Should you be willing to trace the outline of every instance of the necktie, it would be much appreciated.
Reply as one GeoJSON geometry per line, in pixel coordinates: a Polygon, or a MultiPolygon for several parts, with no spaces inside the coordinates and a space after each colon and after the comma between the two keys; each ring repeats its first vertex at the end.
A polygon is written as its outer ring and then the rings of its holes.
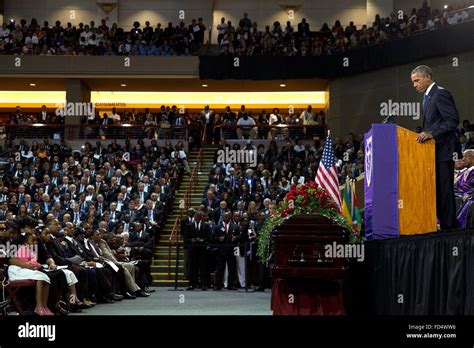
{"type": "Polygon", "coordinates": [[[426,105],[428,98],[429,97],[425,94],[423,94],[423,103],[422,101],[423,105],[423,111],[427,110],[426,109],[426,105]]]}
{"type": "Polygon", "coordinates": [[[149,210],[149,220],[152,221],[153,221],[153,215],[151,210],[149,210]]]}

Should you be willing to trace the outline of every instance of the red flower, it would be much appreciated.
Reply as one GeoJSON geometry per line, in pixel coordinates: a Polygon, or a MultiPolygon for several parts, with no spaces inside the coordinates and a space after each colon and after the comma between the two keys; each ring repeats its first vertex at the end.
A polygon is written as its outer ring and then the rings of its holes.
{"type": "Polygon", "coordinates": [[[323,208],[327,208],[328,206],[328,201],[326,197],[327,196],[321,196],[320,199],[320,204],[323,208]]]}
{"type": "Polygon", "coordinates": [[[290,212],[290,208],[288,207],[281,213],[281,217],[283,218],[287,216],[290,212]]]}

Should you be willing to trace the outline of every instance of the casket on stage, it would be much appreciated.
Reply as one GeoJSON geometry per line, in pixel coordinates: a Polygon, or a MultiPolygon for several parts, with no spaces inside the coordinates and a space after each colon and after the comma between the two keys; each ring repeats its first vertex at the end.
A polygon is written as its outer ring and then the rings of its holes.
{"type": "Polygon", "coordinates": [[[341,288],[339,280],[345,279],[348,269],[348,264],[345,255],[335,253],[334,247],[342,248],[349,243],[349,231],[323,216],[311,215],[295,215],[287,220],[272,232],[272,241],[274,253],[274,264],[272,268],[273,281],[271,305],[274,315],[341,315],[345,314],[341,288]]]}

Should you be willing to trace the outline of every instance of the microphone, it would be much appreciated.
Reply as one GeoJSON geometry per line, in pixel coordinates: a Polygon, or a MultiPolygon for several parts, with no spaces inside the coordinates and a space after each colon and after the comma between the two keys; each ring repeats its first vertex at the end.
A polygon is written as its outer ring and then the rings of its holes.
{"type": "Polygon", "coordinates": [[[392,122],[390,122],[393,117],[393,116],[394,115],[390,114],[386,117],[385,117],[382,123],[385,124],[390,123],[392,122]]]}

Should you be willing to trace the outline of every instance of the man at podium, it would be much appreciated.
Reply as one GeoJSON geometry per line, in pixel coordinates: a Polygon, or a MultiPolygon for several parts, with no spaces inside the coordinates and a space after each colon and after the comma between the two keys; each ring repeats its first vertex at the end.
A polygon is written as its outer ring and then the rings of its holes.
{"type": "Polygon", "coordinates": [[[454,166],[455,154],[458,149],[457,145],[458,141],[455,131],[459,123],[459,116],[452,96],[450,92],[439,86],[433,80],[432,70],[427,66],[421,65],[412,70],[411,78],[414,87],[419,93],[423,93],[422,106],[422,132],[416,137],[419,144],[432,139],[435,139],[436,192],[436,207],[437,215],[442,230],[457,228],[456,210],[454,191],[454,166]]]}

